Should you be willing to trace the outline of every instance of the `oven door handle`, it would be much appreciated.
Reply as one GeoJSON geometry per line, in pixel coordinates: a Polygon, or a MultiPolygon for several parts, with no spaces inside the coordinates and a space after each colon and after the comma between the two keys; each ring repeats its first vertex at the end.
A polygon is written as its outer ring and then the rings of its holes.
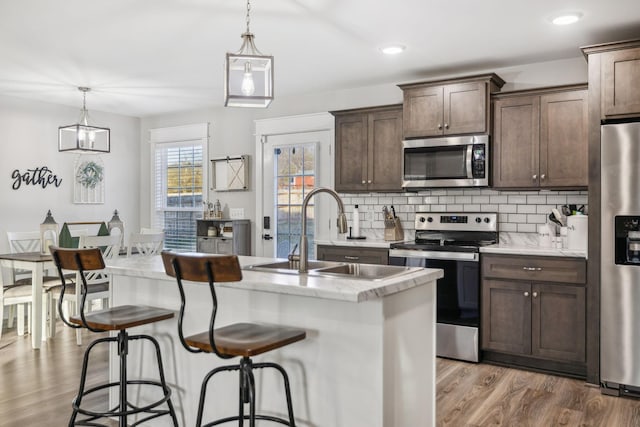
{"type": "Polygon", "coordinates": [[[419,250],[421,251],[397,249],[390,249],[389,254],[390,257],[400,257],[422,259],[452,260],[461,261],[479,262],[479,253],[465,252],[455,252],[433,251],[427,251],[419,250]]]}

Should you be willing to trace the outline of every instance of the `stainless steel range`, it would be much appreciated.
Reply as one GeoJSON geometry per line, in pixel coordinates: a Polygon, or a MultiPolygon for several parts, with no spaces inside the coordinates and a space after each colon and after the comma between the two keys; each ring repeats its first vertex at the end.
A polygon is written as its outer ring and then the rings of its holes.
{"type": "Polygon", "coordinates": [[[486,213],[466,212],[462,213],[418,212],[415,218],[415,242],[392,244],[389,254],[389,263],[393,265],[418,266],[444,269],[444,277],[437,282],[437,327],[436,352],[438,356],[476,362],[480,360],[479,343],[480,309],[480,276],[479,247],[498,243],[497,213],[486,213]]]}

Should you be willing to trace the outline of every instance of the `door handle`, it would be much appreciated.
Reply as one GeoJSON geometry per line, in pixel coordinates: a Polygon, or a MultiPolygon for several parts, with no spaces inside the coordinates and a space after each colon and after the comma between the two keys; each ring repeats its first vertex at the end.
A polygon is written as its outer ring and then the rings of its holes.
{"type": "Polygon", "coordinates": [[[269,234],[263,234],[262,236],[263,240],[271,240],[274,238],[269,234]]]}

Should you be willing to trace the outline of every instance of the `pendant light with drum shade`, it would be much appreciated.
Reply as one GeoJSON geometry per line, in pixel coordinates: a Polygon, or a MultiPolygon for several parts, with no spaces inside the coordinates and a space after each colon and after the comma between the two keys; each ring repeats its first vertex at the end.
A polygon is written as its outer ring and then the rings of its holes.
{"type": "Polygon", "coordinates": [[[242,46],[238,52],[226,54],[224,69],[224,84],[225,106],[267,108],[273,99],[273,86],[274,82],[273,71],[273,56],[263,54],[255,47],[254,36],[250,31],[250,0],[247,0],[246,25],[246,31],[241,36],[243,40],[242,46]]]}
{"type": "Polygon", "coordinates": [[[87,87],[77,87],[83,94],[83,105],[81,111],[79,120],[77,124],[59,127],[58,144],[58,150],[61,152],[85,152],[106,153],[110,152],[110,128],[94,126],[89,124],[89,115],[86,106],[86,95],[91,89],[87,87]]]}

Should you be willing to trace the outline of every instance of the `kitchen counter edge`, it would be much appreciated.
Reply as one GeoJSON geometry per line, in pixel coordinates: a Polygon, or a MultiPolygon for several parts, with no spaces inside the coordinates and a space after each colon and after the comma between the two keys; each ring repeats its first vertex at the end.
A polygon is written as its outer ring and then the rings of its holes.
{"type": "MultiPolygon", "coordinates": [[[[305,296],[315,298],[336,300],[350,302],[361,302],[377,299],[419,286],[428,285],[443,277],[443,271],[439,269],[411,268],[415,271],[378,281],[361,280],[345,277],[343,278],[274,273],[243,270],[243,281],[233,283],[219,283],[218,286],[291,295],[305,296]]],[[[160,280],[176,280],[166,275],[160,256],[146,257],[134,256],[129,258],[123,257],[110,260],[106,260],[107,264],[105,271],[109,274],[160,280]]],[[[241,267],[244,268],[250,265],[273,262],[273,258],[246,256],[239,256],[241,267]]]]}

